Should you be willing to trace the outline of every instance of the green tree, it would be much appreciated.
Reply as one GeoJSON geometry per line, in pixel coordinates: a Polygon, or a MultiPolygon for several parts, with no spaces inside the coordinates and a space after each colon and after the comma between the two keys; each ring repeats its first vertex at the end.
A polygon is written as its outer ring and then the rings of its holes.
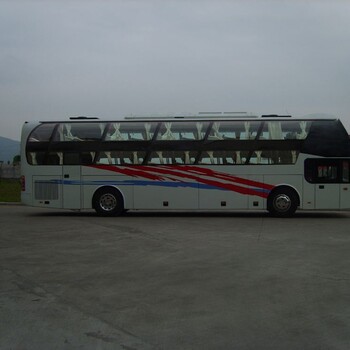
{"type": "Polygon", "coordinates": [[[15,157],[14,155],[13,161],[13,165],[18,165],[19,164],[21,159],[20,155],[16,155],[15,157]]]}

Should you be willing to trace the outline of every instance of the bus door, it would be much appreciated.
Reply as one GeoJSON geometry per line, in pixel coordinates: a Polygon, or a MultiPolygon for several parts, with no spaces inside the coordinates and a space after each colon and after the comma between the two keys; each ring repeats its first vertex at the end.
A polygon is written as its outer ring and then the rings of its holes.
{"type": "Polygon", "coordinates": [[[327,159],[326,160],[320,159],[317,165],[317,181],[315,189],[315,209],[339,209],[340,203],[340,192],[339,175],[340,171],[338,161],[327,159]]]}
{"type": "Polygon", "coordinates": [[[323,184],[316,184],[315,197],[315,209],[339,209],[340,200],[339,195],[339,184],[325,183],[323,184]]]}
{"type": "Polygon", "coordinates": [[[350,160],[342,160],[342,182],[340,185],[340,209],[350,209],[350,160]]]}
{"type": "Polygon", "coordinates": [[[350,185],[349,183],[347,184],[341,184],[340,187],[340,209],[350,209],[350,185]]]}
{"type": "Polygon", "coordinates": [[[340,164],[339,159],[322,158],[317,158],[313,159],[307,159],[305,162],[305,179],[310,183],[315,185],[315,204],[314,209],[327,209],[331,210],[340,208],[340,188],[342,185],[341,181],[342,171],[340,164]]]}
{"type": "MultiPolygon", "coordinates": [[[[63,208],[72,209],[80,209],[81,207],[81,165],[63,165],[62,168],[63,171],[62,176],[62,182],[63,208]]],[[[77,164],[77,162],[74,163],[77,164]]]]}

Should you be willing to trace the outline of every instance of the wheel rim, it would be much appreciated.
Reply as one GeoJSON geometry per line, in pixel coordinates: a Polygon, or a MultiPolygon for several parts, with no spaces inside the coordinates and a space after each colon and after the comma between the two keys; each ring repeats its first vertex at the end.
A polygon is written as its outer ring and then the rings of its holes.
{"type": "Polygon", "coordinates": [[[279,194],[274,200],[274,208],[279,212],[285,212],[289,210],[291,206],[291,199],[285,194],[279,194]]]}
{"type": "Polygon", "coordinates": [[[103,194],[100,198],[100,201],[99,201],[101,209],[102,209],[105,211],[111,211],[115,209],[117,205],[117,201],[115,196],[109,193],[105,193],[107,194],[103,194]]]}

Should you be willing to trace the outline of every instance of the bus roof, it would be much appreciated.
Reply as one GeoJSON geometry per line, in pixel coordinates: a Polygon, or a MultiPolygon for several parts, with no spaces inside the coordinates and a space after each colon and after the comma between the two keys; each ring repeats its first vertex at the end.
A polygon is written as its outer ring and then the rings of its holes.
{"type": "Polygon", "coordinates": [[[184,114],[162,115],[146,115],[140,116],[134,115],[130,115],[118,118],[109,119],[96,117],[84,116],[73,116],[68,118],[68,120],[60,119],[62,120],[41,120],[36,122],[43,123],[64,123],[69,121],[73,123],[78,122],[111,122],[134,121],[182,121],[200,121],[209,120],[228,121],[232,120],[243,121],[274,120],[272,121],[285,120],[297,121],[308,120],[336,120],[340,119],[333,115],[320,113],[318,114],[310,114],[300,117],[293,117],[290,115],[264,114],[259,116],[248,112],[200,112],[197,114],[184,114]]]}

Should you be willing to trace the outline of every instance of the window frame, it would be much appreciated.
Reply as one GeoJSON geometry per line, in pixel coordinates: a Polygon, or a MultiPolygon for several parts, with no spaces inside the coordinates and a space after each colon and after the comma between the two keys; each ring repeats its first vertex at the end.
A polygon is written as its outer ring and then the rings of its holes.
{"type": "Polygon", "coordinates": [[[304,176],[306,181],[313,184],[332,184],[350,183],[349,171],[350,165],[350,159],[346,158],[309,158],[304,161],[304,176]],[[335,168],[337,173],[335,179],[328,176],[330,168],[335,168]],[[344,178],[345,165],[347,165],[347,178],[344,178]],[[320,173],[320,171],[325,171],[328,173],[323,176],[320,173]]]}
{"type": "MultiPolygon", "coordinates": [[[[132,165],[158,165],[150,163],[151,157],[155,152],[190,152],[195,155],[195,161],[191,160],[191,165],[270,165],[291,165],[296,163],[299,155],[302,151],[305,140],[300,138],[265,139],[260,136],[270,123],[279,123],[283,126],[291,122],[290,120],[263,120],[259,119],[241,120],[202,120],[204,119],[186,121],[169,119],[169,120],[132,121],[126,120],[117,121],[79,122],[52,122],[43,123],[32,130],[27,140],[26,147],[27,160],[29,164],[38,165],[33,163],[35,152],[40,152],[41,165],[55,165],[50,159],[55,158],[55,153],[61,157],[66,153],[73,152],[79,152],[80,156],[78,165],[98,164],[98,159],[105,158],[102,154],[106,152],[142,152],[142,162],[132,163],[132,165]],[[198,133],[202,138],[198,139],[165,139],[161,137],[161,129],[166,123],[170,123],[176,130],[181,124],[189,127],[184,128],[184,132],[198,133]],[[136,140],[130,138],[122,140],[111,140],[110,133],[117,131],[116,124],[122,129],[130,124],[130,131],[134,128],[145,134],[144,139],[136,140]],[[78,137],[66,141],[60,134],[64,128],[68,130],[79,129],[79,124],[88,131],[95,129],[98,136],[94,141],[89,138],[82,139],[78,137]],[[245,154],[244,160],[237,161],[225,159],[218,160],[214,163],[206,161],[201,163],[208,152],[225,153],[231,154],[241,152],[245,154]],[[253,131],[253,137],[245,138],[237,138],[215,137],[220,131],[220,123],[224,130],[233,135],[235,130],[243,132],[253,131]],[[50,137],[46,136],[43,142],[31,140],[31,136],[41,127],[53,130],[50,137]],[[85,157],[83,155],[89,153],[95,153],[91,161],[84,162],[85,157]],[[260,162],[260,155],[269,155],[260,162]],[[91,123],[91,128],[86,125],[91,123]],[[273,154],[275,159],[271,158],[273,154]]],[[[292,121],[296,127],[304,121],[301,120],[292,121]]],[[[308,121],[308,130],[312,122],[308,121]]],[[[58,165],[65,162],[60,161],[58,165]]]]}

